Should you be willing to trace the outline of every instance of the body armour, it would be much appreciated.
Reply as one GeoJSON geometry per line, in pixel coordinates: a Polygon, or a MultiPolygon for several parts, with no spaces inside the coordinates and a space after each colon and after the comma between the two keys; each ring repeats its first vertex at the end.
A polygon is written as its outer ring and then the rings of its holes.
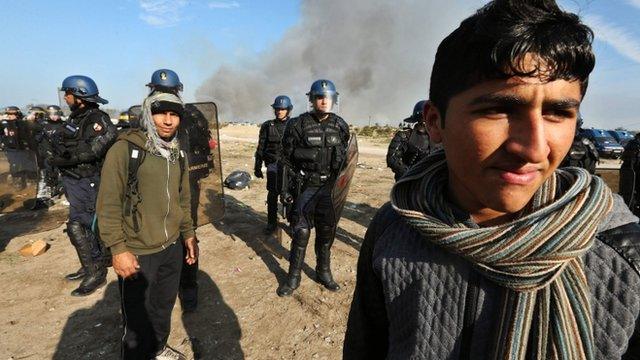
{"type": "Polygon", "coordinates": [[[22,120],[3,120],[0,124],[0,140],[3,149],[20,150],[25,150],[29,148],[30,131],[27,123],[22,120]]]}
{"type": "Polygon", "coordinates": [[[424,157],[429,154],[430,148],[429,136],[427,132],[420,132],[413,129],[409,129],[399,131],[395,134],[389,146],[387,156],[387,164],[396,175],[396,180],[402,176],[410,167],[424,157]]]}
{"type": "Polygon", "coordinates": [[[590,140],[577,134],[568,153],[566,156],[560,166],[563,167],[571,166],[584,168],[592,174],[595,174],[596,165],[599,160],[599,155],[595,146],[590,140]]]}
{"type": "Polygon", "coordinates": [[[640,162],[640,140],[637,138],[633,138],[625,147],[625,149],[622,155],[622,164],[620,169],[619,186],[619,193],[632,211],[636,215],[640,213],[640,209],[638,206],[638,183],[640,180],[638,174],[640,162]]]}
{"type": "Polygon", "coordinates": [[[264,161],[266,166],[279,160],[282,147],[282,140],[288,119],[282,120],[273,119],[266,121],[262,124],[260,129],[258,147],[255,154],[256,160],[256,165],[261,165],[262,161],[264,161]]]}
{"type": "Polygon", "coordinates": [[[52,164],[61,168],[62,172],[75,177],[88,177],[100,173],[102,163],[109,147],[115,142],[117,135],[117,130],[106,113],[100,110],[96,107],[89,107],[76,110],[72,112],[67,123],[66,127],[65,135],[62,139],[63,147],[65,151],[57,153],[52,160],[52,164]],[[70,128],[74,130],[67,130],[70,128]]]}
{"type": "Polygon", "coordinates": [[[319,186],[338,174],[346,158],[346,152],[349,140],[349,127],[341,117],[331,113],[325,121],[319,121],[315,115],[310,113],[304,113],[297,118],[290,120],[285,130],[283,141],[283,155],[286,161],[297,174],[302,175],[307,186],[319,186]]]}

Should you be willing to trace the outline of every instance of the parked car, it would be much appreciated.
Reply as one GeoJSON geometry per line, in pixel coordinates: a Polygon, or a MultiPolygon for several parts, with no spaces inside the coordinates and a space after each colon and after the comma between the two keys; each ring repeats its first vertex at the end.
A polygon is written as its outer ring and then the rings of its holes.
{"type": "Polygon", "coordinates": [[[616,159],[620,158],[624,149],[606,130],[600,129],[596,129],[592,128],[590,129],[583,129],[582,134],[594,143],[599,154],[603,158],[611,158],[616,159]]]}
{"type": "Polygon", "coordinates": [[[627,131],[619,130],[608,130],[609,134],[622,146],[625,147],[630,140],[634,137],[632,134],[627,131]]]}

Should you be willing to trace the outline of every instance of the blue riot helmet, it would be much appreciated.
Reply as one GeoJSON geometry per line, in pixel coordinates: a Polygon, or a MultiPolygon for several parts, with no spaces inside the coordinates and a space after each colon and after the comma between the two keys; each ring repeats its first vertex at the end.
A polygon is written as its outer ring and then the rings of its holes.
{"type": "Polygon", "coordinates": [[[177,73],[169,69],[159,69],[154,72],[151,77],[151,81],[146,85],[150,88],[150,92],[157,90],[164,92],[168,92],[173,93],[176,95],[183,90],[183,84],[181,83],[177,73]]]}
{"type": "Polygon", "coordinates": [[[100,97],[97,85],[91,78],[81,75],[73,75],[65,78],[60,89],[64,92],[69,92],[76,97],[89,102],[104,104],[108,104],[108,101],[100,97]]]}
{"type": "Polygon", "coordinates": [[[310,91],[306,94],[311,102],[315,96],[321,96],[332,97],[333,105],[338,104],[338,97],[339,93],[336,90],[336,88],[332,81],[323,79],[315,81],[311,86],[310,91]]]}
{"type": "Polygon", "coordinates": [[[413,123],[420,122],[423,116],[425,103],[426,103],[426,100],[421,100],[416,103],[414,107],[412,115],[404,120],[404,122],[409,123],[413,123]]]}
{"type": "Polygon", "coordinates": [[[285,109],[289,111],[291,111],[293,107],[292,103],[289,97],[284,95],[280,95],[275,98],[274,103],[270,106],[274,109],[278,110],[285,109]]]}
{"type": "Polygon", "coordinates": [[[20,119],[24,116],[23,115],[20,109],[16,106],[8,106],[7,108],[6,106],[4,113],[8,116],[12,116],[12,119],[20,119]]]}

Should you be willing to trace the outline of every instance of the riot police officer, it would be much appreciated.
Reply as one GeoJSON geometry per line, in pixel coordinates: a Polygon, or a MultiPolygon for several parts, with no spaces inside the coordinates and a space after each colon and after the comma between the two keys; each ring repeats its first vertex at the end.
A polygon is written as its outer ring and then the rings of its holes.
{"type": "Polygon", "coordinates": [[[259,139],[255,157],[254,175],[258,178],[263,178],[262,167],[263,161],[267,168],[267,191],[268,189],[267,202],[268,223],[264,234],[271,234],[276,230],[277,224],[277,203],[282,181],[282,166],[278,163],[280,156],[282,145],[282,137],[293,107],[290,98],[284,95],[280,95],[275,98],[274,103],[270,106],[274,109],[275,118],[264,122],[261,126],[259,134],[259,139]]]}
{"type": "Polygon", "coordinates": [[[596,170],[596,165],[599,160],[599,154],[593,142],[586,137],[582,135],[581,128],[582,128],[583,120],[580,116],[578,119],[574,140],[570,149],[560,165],[560,167],[574,166],[583,168],[587,170],[592,174],[595,174],[596,170]]]}
{"type": "Polygon", "coordinates": [[[423,113],[426,100],[421,100],[415,104],[412,115],[403,121],[404,123],[415,124],[412,128],[402,129],[396,132],[389,145],[387,155],[387,165],[394,172],[396,181],[414,164],[430,153],[430,146],[429,137],[426,124],[423,118],[423,113]]]}
{"type": "Polygon", "coordinates": [[[59,169],[67,200],[70,204],[67,232],[76,250],[82,266],[78,271],[65,277],[69,280],[82,280],[78,288],[70,294],[74,296],[87,296],[106,283],[106,261],[103,248],[92,227],[94,221],[95,205],[99,185],[101,166],[107,151],[116,139],[117,131],[107,114],[99,109],[99,104],[105,104],[109,102],[100,97],[96,83],[89,77],[81,75],[75,75],[65,78],[60,89],[65,92],[64,99],[71,109],[71,113],[65,125],[65,134],[60,139],[63,147],[47,160],[59,169]]]}
{"type": "Polygon", "coordinates": [[[40,165],[39,170],[40,178],[38,183],[37,198],[35,208],[44,208],[53,205],[52,197],[58,195],[60,187],[59,184],[59,173],[56,168],[52,165],[48,159],[49,155],[55,154],[54,147],[57,146],[55,139],[57,135],[62,133],[64,125],[62,118],[62,111],[60,107],[56,105],[49,105],[46,109],[46,114],[37,128],[34,138],[38,145],[39,163],[40,165]]]}
{"type": "Polygon", "coordinates": [[[35,165],[32,152],[29,151],[31,142],[30,129],[26,121],[24,121],[22,112],[17,106],[9,106],[5,108],[5,119],[1,121],[0,142],[0,147],[5,153],[10,168],[11,182],[12,186],[19,190],[23,190],[27,185],[27,181],[30,177],[30,172],[35,169],[35,165]]]}
{"type": "Polygon", "coordinates": [[[640,180],[639,171],[640,173],[640,133],[637,133],[632,140],[628,142],[622,155],[622,163],[620,171],[619,184],[619,192],[630,209],[636,216],[640,215],[640,202],[638,198],[638,192],[640,180]]]}
{"type": "Polygon", "coordinates": [[[296,185],[293,191],[293,207],[291,215],[291,224],[293,236],[289,258],[290,263],[287,281],[277,289],[278,296],[289,296],[299,286],[302,266],[311,228],[315,226],[316,232],[315,247],[316,259],[316,273],[318,282],[331,291],[337,291],[341,287],[334,281],[330,268],[330,250],[334,240],[337,223],[337,219],[333,204],[332,191],[337,177],[346,160],[347,149],[349,141],[349,129],[347,123],[331,111],[338,101],[338,93],[334,84],[328,80],[316,80],[307,95],[312,107],[312,112],[307,112],[288,122],[283,138],[283,149],[282,160],[295,181],[296,185]]]}

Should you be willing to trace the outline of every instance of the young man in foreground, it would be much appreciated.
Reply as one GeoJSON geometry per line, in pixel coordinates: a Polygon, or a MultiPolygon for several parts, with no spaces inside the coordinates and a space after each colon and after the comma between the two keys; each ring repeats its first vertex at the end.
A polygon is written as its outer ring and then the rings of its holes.
{"type": "Polygon", "coordinates": [[[519,1],[494,0],[465,21],[439,45],[431,77],[430,101],[424,109],[432,140],[445,148],[413,167],[392,189],[391,204],[384,206],[370,224],[359,256],[357,282],[344,345],[345,359],[616,359],[638,356],[639,341],[635,329],[640,311],[640,277],[638,271],[640,234],[637,219],[600,179],[579,168],[557,169],[573,140],[578,112],[595,60],[591,47],[593,35],[577,16],[561,11],[553,0],[519,1]]]}
{"type": "Polygon", "coordinates": [[[113,254],[113,267],[118,275],[120,288],[124,333],[122,339],[122,359],[185,359],[183,355],[167,346],[171,323],[171,315],[178,291],[183,259],[190,265],[197,261],[198,252],[191,212],[188,169],[185,158],[176,134],[183,111],[183,103],[176,95],[168,93],[154,93],[145,99],[142,106],[141,129],[133,129],[122,134],[107,154],[102,173],[103,182],[99,192],[97,210],[101,238],[113,254]],[[184,242],[184,247],[178,242],[184,242]]]}

